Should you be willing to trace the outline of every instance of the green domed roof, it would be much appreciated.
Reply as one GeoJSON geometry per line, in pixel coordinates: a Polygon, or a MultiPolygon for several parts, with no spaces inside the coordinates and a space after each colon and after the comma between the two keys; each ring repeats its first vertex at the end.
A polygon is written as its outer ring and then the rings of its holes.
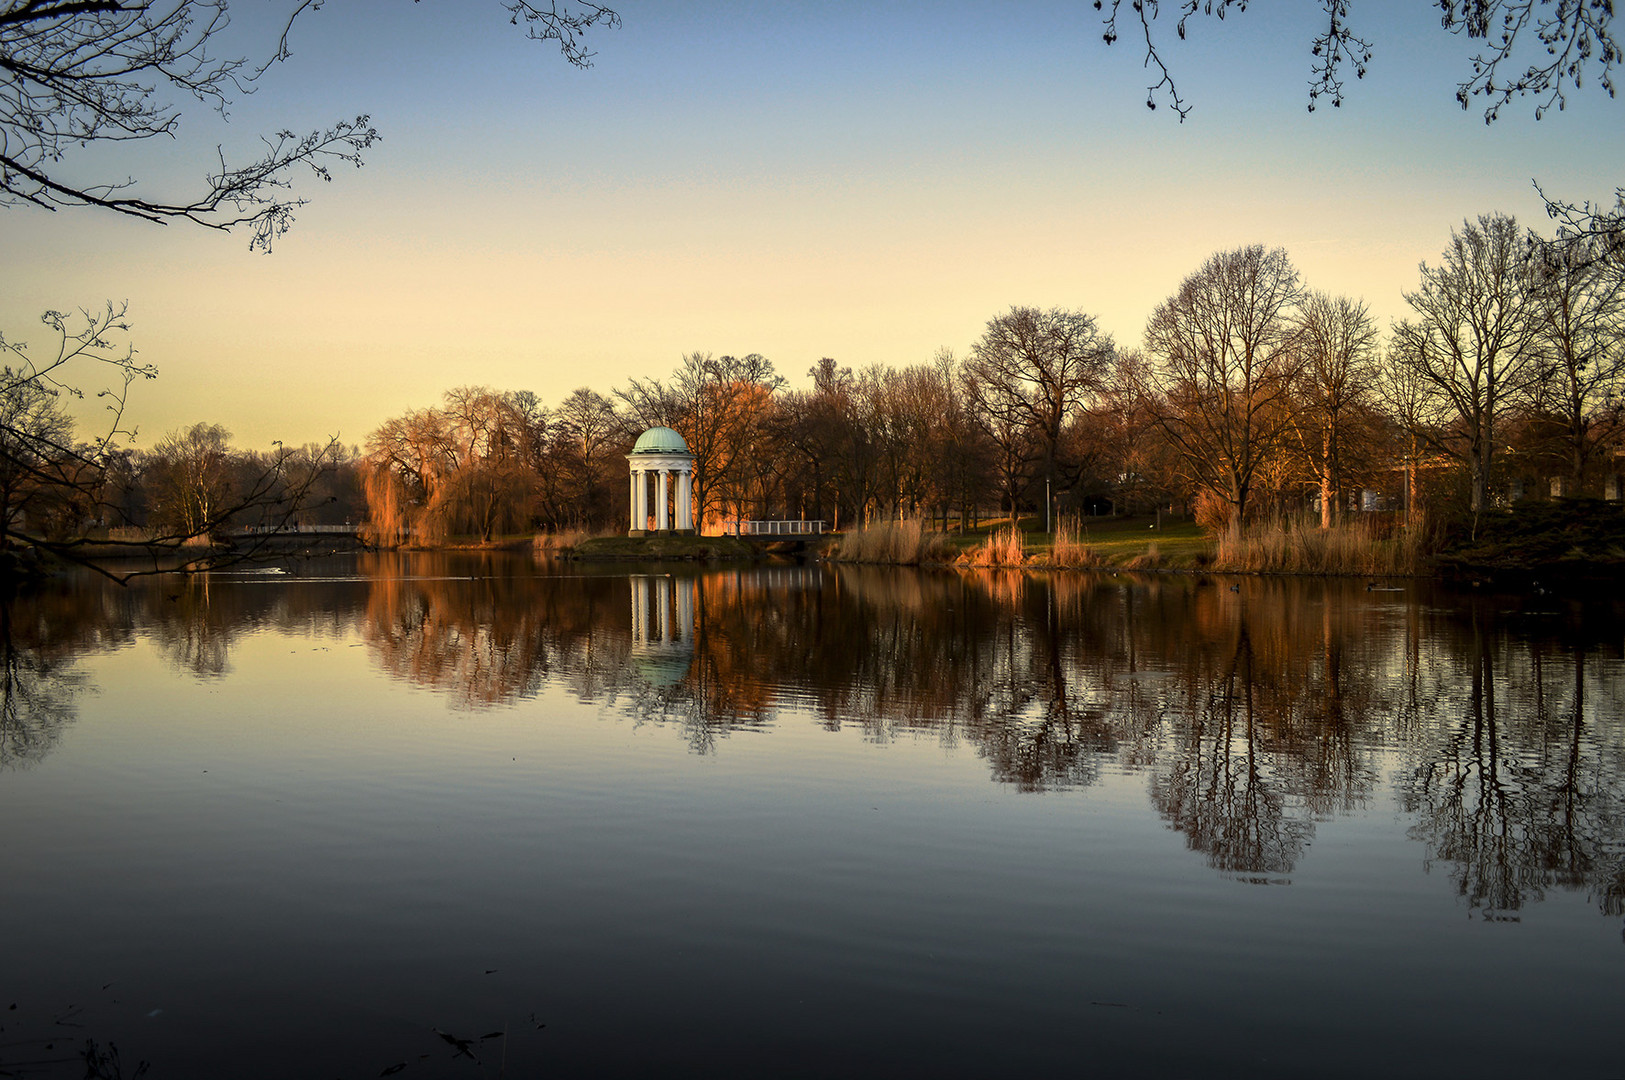
{"type": "Polygon", "coordinates": [[[636,440],[632,453],[669,453],[688,454],[688,448],[682,436],[676,431],[668,427],[654,427],[646,431],[636,440]]]}

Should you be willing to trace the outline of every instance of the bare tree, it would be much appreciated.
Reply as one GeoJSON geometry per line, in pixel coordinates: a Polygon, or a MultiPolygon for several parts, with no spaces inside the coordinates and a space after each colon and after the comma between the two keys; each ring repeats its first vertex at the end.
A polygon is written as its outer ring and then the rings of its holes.
{"type": "Polygon", "coordinates": [[[1298,407],[1293,410],[1294,426],[1301,449],[1319,485],[1322,527],[1332,527],[1341,512],[1349,470],[1350,442],[1360,418],[1360,409],[1369,399],[1377,354],[1377,330],[1363,302],[1310,291],[1302,301],[1295,319],[1296,344],[1302,361],[1298,407]]]}
{"type": "Polygon", "coordinates": [[[230,434],[222,425],[200,422],[182,431],[171,432],[158,442],[146,457],[144,472],[146,485],[152,504],[152,519],[161,529],[189,536],[198,535],[221,520],[221,510],[232,503],[235,492],[233,453],[229,444],[230,434]]]}
{"type": "Polygon", "coordinates": [[[1101,332],[1094,317],[1079,311],[1012,307],[1010,311],[989,321],[965,366],[967,387],[977,409],[992,420],[991,429],[1025,432],[1036,451],[1039,476],[1045,486],[1045,530],[1050,531],[1052,497],[1076,478],[1075,463],[1066,460],[1062,450],[1063,431],[1089,398],[1100,390],[1115,350],[1110,335],[1101,332]]]}
{"type": "Polygon", "coordinates": [[[1150,316],[1145,340],[1154,362],[1142,371],[1157,424],[1173,443],[1193,482],[1229,503],[1233,523],[1243,523],[1255,482],[1290,427],[1289,393],[1302,360],[1293,346],[1292,311],[1303,297],[1298,274],[1285,251],[1256,245],[1214,255],[1150,316]]]}
{"type": "Polygon", "coordinates": [[[1103,462],[1112,487],[1117,510],[1130,514],[1173,490],[1164,460],[1167,443],[1155,422],[1159,412],[1150,388],[1150,360],[1141,349],[1119,349],[1106,384],[1098,413],[1103,462]]]}
{"type": "Polygon", "coordinates": [[[1540,362],[1534,393],[1537,426],[1550,432],[1577,493],[1584,489],[1588,467],[1598,449],[1625,428],[1625,277],[1606,260],[1605,242],[1597,237],[1576,236],[1537,243],[1532,260],[1530,286],[1540,362]]]}
{"type": "Polygon", "coordinates": [[[21,377],[9,367],[0,368],[0,550],[5,547],[13,522],[23,526],[47,504],[55,502],[60,491],[77,489],[78,471],[83,459],[66,449],[72,445],[72,420],[63,409],[58,392],[36,380],[21,377]]]}
{"type": "Polygon", "coordinates": [[[1400,457],[1405,473],[1404,503],[1406,525],[1419,525],[1423,506],[1423,472],[1430,456],[1436,454],[1437,420],[1433,393],[1429,384],[1411,367],[1399,362],[1395,345],[1391,339],[1387,357],[1378,367],[1374,388],[1381,411],[1398,429],[1400,457]]]}
{"type": "Polygon", "coordinates": [[[555,437],[550,441],[551,455],[545,474],[563,482],[555,485],[561,498],[554,510],[556,516],[577,525],[608,520],[610,492],[625,489],[609,484],[607,473],[616,466],[615,456],[626,449],[625,420],[617,413],[613,401],[583,386],[572,392],[555,411],[555,437]]]}
{"type": "Polygon", "coordinates": [[[845,435],[845,416],[851,381],[851,370],[841,371],[834,359],[825,357],[808,372],[814,382],[811,392],[789,391],[779,394],[774,433],[784,458],[790,464],[790,488],[803,515],[834,521],[838,530],[841,514],[840,491],[835,479],[839,463],[839,450],[845,435]]]}
{"type": "Polygon", "coordinates": [[[725,501],[739,512],[755,487],[758,464],[756,443],[765,431],[767,403],[784,382],[767,358],[754,353],[739,357],[714,355],[697,351],[685,355],[669,383],[635,379],[616,393],[638,425],[671,427],[681,434],[695,460],[693,496],[697,522],[723,514],[725,501]]]}
{"type": "Polygon", "coordinates": [[[994,495],[1000,510],[1007,512],[1013,525],[1017,521],[1021,501],[1025,495],[1037,452],[1028,428],[1008,414],[999,414],[980,407],[977,389],[968,363],[962,363],[957,370],[961,397],[966,403],[966,410],[977,439],[986,448],[990,494],[994,495]]]}
{"type": "Polygon", "coordinates": [[[1390,360],[1409,369],[1427,394],[1421,402],[1423,423],[1416,428],[1438,449],[1462,461],[1468,468],[1471,481],[1470,505],[1475,518],[1489,505],[1489,489],[1497,444],[1496,426],[1512,397],[1526,387],[1535,370],[1535,325],[1530,304],[1527,241],[1512,217],[1492,213],[1455,231],[1438,267],[1422,264],[1420,289],[1404,294],[1417,316],[1394,326],[1390,360]]]}
{"type": "Polygon", "coordinates": [[[947,527],[947,509],[957,509],[962,530],[974,527],[977,509],[992,487],[991,448],[975,421],[973,405],[965,388],[961,365],[951,350],[944,348],[932,360],[943,405],[937,428],[937,444],[933,452],[936,485],[943,498],[943,527],[947,527]]]}
{"type": "Polygon", "coordinates": [[[155,369],[139,361],[128,341],[124,307],[109,305],[98,313],[86,310],[73,315],[48,310],[41,319],[50,340],[36,345],[0,334],[0,351],[6,362],[0,370],[0,469],[6,493],[4,543],[72,559],[84,537],[64,519],[55,530],[25,511],[44,503],[53,504],[71,518],[77,513],[90,518],[104,516],[108,464],[130,465],[114,444],[126,435],[122,419],[130,385],[137,380],[155,377],[155,369]],[[86,397],[78,382],[101,387],[92,393],[106,405],[104,424],[87,440],[77,440],[61,402],[86,397]]]}

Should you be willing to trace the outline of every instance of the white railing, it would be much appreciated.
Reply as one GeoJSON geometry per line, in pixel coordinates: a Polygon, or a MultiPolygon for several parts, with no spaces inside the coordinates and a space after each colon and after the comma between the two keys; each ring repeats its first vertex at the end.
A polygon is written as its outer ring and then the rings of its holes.
{"type": "Polygon", "coordinates": [[[723,522],[725,534],[736,536],[795,536],[820,535],[824,533],[826,523],[822,520],[729,520],[723,522]]]}
{"type": "Polygon", "coordinates": [[[352,534],[357,534],[358,527],[353,525],[301,525],[287,524],[279,526],[271,525],[249,526],[233,531],[237,535],[352,534]]]}

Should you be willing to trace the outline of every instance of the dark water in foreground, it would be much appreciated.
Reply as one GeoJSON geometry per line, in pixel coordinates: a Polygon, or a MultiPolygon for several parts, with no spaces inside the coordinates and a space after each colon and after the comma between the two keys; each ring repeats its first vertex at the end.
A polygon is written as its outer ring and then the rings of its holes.
{"type": "Polygon", "coordinates": [[[263,573],[59,587],[5,610],[0,778],[1,1074],[79,1078],[87,1039],[119,1051],[95,1076],[193,1077],[840,1075],[1625,1076],[1625,616],[1619,603],[1367,590],[1362,582],[1158,579],[782,568],[695,573],[575,572],[509,560],[370,557],[263,573]]]}

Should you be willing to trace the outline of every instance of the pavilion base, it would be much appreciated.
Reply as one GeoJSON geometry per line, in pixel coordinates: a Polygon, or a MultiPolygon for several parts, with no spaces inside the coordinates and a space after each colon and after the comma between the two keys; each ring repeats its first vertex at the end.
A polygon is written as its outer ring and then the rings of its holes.
{"type": "Polygon", "coordinates": [[[669,536],[694,536],[698,534],[696,529],[640,530],[632,529],[628,532],[627,537],[634,538],[669,536]]]}

